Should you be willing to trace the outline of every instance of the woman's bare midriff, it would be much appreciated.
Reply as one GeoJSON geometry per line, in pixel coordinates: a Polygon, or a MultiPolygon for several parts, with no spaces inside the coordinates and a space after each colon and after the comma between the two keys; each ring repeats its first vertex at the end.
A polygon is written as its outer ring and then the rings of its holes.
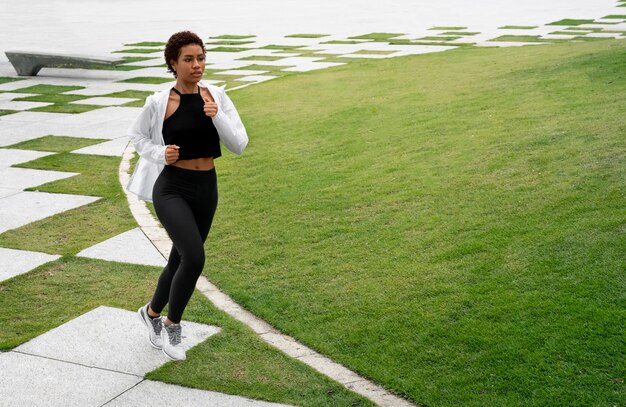
{"type": "Polygon", "coordinates": [[[170,165],[176,166],[180,168],[186,169],[193,170],[207,171],[213,169],[214,167],[213,157],[203,157],[205,158],[200,158],[183,160],[179,160],[170,165]]]}

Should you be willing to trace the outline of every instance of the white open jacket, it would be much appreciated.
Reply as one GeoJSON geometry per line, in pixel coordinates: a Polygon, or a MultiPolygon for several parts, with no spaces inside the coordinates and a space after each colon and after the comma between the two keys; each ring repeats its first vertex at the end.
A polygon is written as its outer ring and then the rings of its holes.
{"type": "MultiPolygon", "coordinates": [[[[140,113],[128,129],[127,134],[140,156],[133,173],[127,186],[127,190],[135,194],[142,200],[152,201],[152,189],[157,178],[166,163],[165,156],[165,146],[162,134],[163,123],[170,92],[169,88],[148,97],[140,113]]],[[[201,80],[198,85],[203,88],[207,88],[218,106],[218,112],[212,119],[213,123],[217,130],[220,141],[228,150],[240,156],[248,143],[247,134],[236,109],[223,88],[207,84],[201,80]]]]}

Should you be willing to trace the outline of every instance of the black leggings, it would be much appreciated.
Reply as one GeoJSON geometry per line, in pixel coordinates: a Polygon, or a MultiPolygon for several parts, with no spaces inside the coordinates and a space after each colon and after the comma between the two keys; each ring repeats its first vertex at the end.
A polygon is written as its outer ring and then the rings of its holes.
{"type": "Polygon", "coordinates": [[[173,246],[168,261],[159,278],[150,306],[154,312],[160,313],[169,302],[167,318],[175,323],[179,323],[185,308],[192,295],[197,281],[203,269],[205,259],[204,244],[210,229],[218,201],[217,179],[215,169],[207,171],[197,171],[166,165],[156,181],[153,190],[153,202],[157,216],[173,242],[173,246]]]}

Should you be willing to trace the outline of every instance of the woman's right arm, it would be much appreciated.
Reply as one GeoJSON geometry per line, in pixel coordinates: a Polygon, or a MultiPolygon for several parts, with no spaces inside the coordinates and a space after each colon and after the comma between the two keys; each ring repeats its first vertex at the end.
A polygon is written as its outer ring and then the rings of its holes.
{"type": "Polygon", "coordinates": [[[140,113],[128,129],[127,134],[139,155],[149,161],[159,164],[165,165],[166,161],[165,154],[166,146],[154,142],[151,135],[153,118],[156,113],[156,105],[151,97],[148,97],[140,113]]]}

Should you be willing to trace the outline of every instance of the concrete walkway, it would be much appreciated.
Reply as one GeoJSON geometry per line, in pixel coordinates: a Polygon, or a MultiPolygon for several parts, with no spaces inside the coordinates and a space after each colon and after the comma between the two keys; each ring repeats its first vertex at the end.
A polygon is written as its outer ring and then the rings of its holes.
{"type": "MultiPolygon", "coordinates": [[[[0,355],[0,382],[5,383],[0,388],[0,404],[9,406],[30,406],[49,405],[86,407],[91,406],[152,406],[156,404],[194,406],[227,406],[276,407],[285,405],[251,400],[241,397],[165,384],[147,380],[142,376],[169,361],[161,351],[151,348],[147,342],[147,333],[134,312],[101,306],[0,355]]],[[[183,344],[187,350],[220,331],[218,327],[183,321],[183,344]]]]}

